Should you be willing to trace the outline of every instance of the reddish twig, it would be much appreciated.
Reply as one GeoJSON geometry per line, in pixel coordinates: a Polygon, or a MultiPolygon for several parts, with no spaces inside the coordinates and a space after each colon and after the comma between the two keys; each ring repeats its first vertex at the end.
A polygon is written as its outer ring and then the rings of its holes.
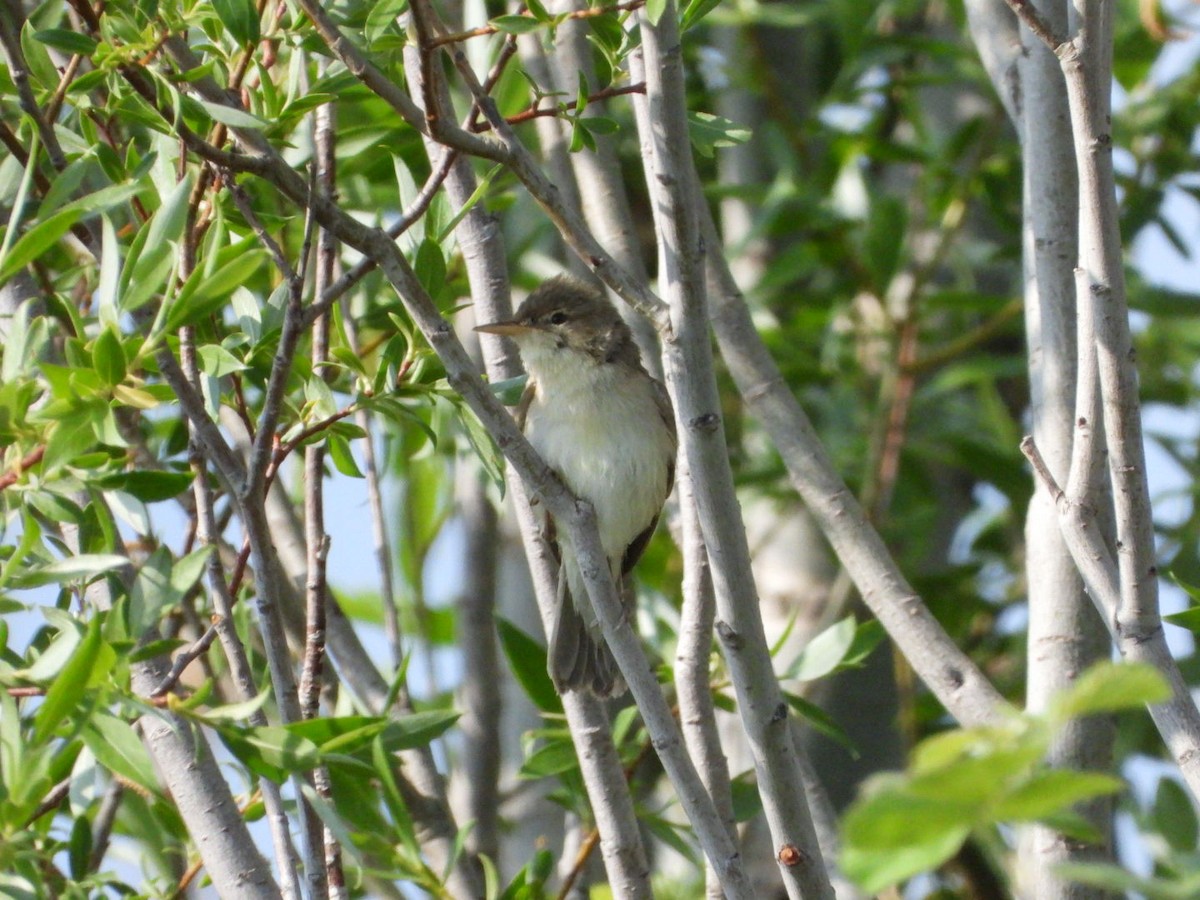
{"type": "Polygon", "coordinates": [[[305,428],[289,441],[285,443],[279,442],[277,438],[271,462],[265,476],[265,487],[269,488],[272,481],[280,466],[290,453],[306,440],[326,429],[333,424],[353,414],[356,410],[356,404],[352,404],[334,413],[329,416],[310,425],[305,428]]]}
{"type": "Polygon", "coordinates": [[[17,463],[15,469],[0,476],[0,491],[17,482],[25,471],[41,462],[46,449],[44,445],[34,449],[17,463]]]}
{"type": "Polygon", "coordinates": [[[5,689],[8,696],[19,699],[23,698],[41,696],[44,694],[46,689],[38,686],[29,686],[25,687],[12,687],[5,689]]]}
{"type": "MultiPolygon", "coordinates": [[[[563,900],[570,895],[572,887],[580,876],[598,845],[601,837],[599,829],[593,826],[582,841],[571,869],[562,882],[556,900],[563,900]]],[[[631,784],[636,771],[652,749],[652,741],[646,740],[642,744],[637,755],[623,770],[624,777],[627,784],[631,784]]],[[[679,709],[677,705],[672,707],[672,714],[678,721],[679,709]]]]}

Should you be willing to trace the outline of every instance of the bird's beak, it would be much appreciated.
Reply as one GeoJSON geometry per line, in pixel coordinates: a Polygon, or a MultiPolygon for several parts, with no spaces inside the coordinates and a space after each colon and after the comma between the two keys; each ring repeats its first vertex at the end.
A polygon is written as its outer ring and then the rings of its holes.
{"type": "Polygon", "coordinates": [[[527,333],[533,329],[532,326],[516,321],[510,320],[486,324],[482,324],[475,326],[474,331],[479,332],[488,333],[505,336],[515,336],[527,333]]]}

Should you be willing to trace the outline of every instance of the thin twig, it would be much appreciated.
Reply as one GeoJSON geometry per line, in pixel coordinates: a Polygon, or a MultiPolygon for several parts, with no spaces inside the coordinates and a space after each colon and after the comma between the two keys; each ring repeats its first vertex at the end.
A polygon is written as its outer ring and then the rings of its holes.
{"type": "Polygon", "coordinates": [[[3,490],[18,482],[24,472],[41,462],[47,448],[43,445],[31,451],[14,465],[14,470],[0,475],[0,490],[3,490]]]}
{"type": "Polygon", "coordinates": [[[601,835],[599,829],[593,827],[589,831],[577,850],[576,857],[570,870],[562,880],[556,900],[567,900],[576,882],[586,867],[600,841],[601,835]]]}
{"type": "MultiPolygon", "coordinates": [[[[445,148],[431,174],[413,200],[397,220],[387,227],[386,233],[394,239],[404,233],[423,216],[441,188],[449,172],[459,157],[459,151],[452,148],[445,148]]],[[[305,324],[310,325],[319,316],[325,313],[352,287],[377,267],[376,261],[366,256],[352,268],[334,281],[318,295],[318,299],[305,312],[305,324]]]]}
{"type": "Polygon", "coordinates": [[[974,328],[953,339],[943,346],[936,348],[919,357],[908,366],[906,370],[916,374],[922,374],[939,368],[973,351],[1003,332],[1013,320],[1019,317],[1024,307],[1022,297],[1015,297],[1009,301],[994,314],[974,328]]]}
{"type": "MultiPolygon", "coordinates": [[[[565,113],[578,108],[578,100],[573,100],[555,106],[543,108],[538,106],[536,101],[530,108],[505,118],[509,125],[521,124],[539,117],[559,117],[566,118],[565,113]]],[[[646,87],[643,82],[624,86],[605,88],[592,93],[587,98],[587,104],[618,96],[633,94],[645,94],[646,87]]],[[[488,121],[471,125],[474,132],[482,132],[492,130],[492,125],[488,121]]]]}
{"type": "Polygon", "coordinates": [[[53,119],[44,114],[36,100],[30,80],[30,74],[20,42],[19,35],[26,18],[19,0],[3,0],[8,13],[0,18],[0,45],[8,63],[9,73],[17,92],[20,108],[34,123],[54,169],[61,172],[66,166],[66,158],[53,128],[53,119]]]}
{"type": "Polygon", "coordinates": [[[173,657],[171,668],[159,685],[154,688],[150,694],[151,699],[161,697],[173,690],[188,667],[193,661],[202,656],[208,651],[218,634],[216,619],[220,617],[214,616],[214,621],[210,624],[201,637],[197,639],[184,650],[173,657]]]}
{"type": "MultiPolygon", "coordinates": [[[[220,639],[237,695],[241,701],[251,700],[259,693],[248,655],[233,618],[241,577],[249,551],[249,541],[238,561],[238,572],[228,585],[220,556],[220,529],[216,520],[213,492],[207,479],[206,459],[192,427],[193,437],[189,444],[189,464],[193,473],[193,492],[197,542],[211,549],[205,566],[213,613],[211,625],[198,642],[173,663],[171,671],[151,696],[160,695],[171,689],[191,660],[205,653],[215,638],[220,639]]],[[[278,786],[268,781],[259,781],[276,860],[280,874],[281,890],[286,900],[297,900],[301,897],[295,848],[292,843],[286,810],[278,786]]],[[[191,328],[184,328],[180,336],[180,366],[190,385],[198,391],[200,384],[200,372],[191,328]]],[[[269,724],[265,713],[259,708],[250,715],[251,724],[261,727],[269,724]]]]}
{"type": "Polygon", "coordinates": [[[1066,39],[1058,34],[1043,15],[1027,0],[1004,0],[1026,27],[1053,52],[1058,55],[1062,46],[1066,43],[1066,39]]]}
{"type": "Polygon", "coordinates": [[[77,73],[83,58],[80,54],[72,54],[67,66],[63,71],[59,83],[46,108],[45,113],[47,120],[52,122],[57,118],[67,90],[77,73]]]}
{"type": "MultiPolygon", "coordinates": [[[[645,5],[645,0],[630,0],[630,2],[620,3],[610,6],[599,6],[578,10],[554,16],[555,25],[569,19],[584,19],[617,12],[626,12],[635,10],[645,5]]],[[[464,41],[477,37],[495,34],[505,30],[493,25],[486,25],[462,31],[442,35],[430,40],[429,49],[435,49],[450,44],[464,41]]],[[[528,11],[517,14],[522,17],[538,20],[528,11]]]]}

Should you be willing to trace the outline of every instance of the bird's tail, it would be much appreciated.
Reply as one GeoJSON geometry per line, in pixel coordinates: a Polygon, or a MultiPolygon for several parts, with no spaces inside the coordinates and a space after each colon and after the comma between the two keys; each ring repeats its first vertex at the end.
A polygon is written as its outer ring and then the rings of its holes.
{"type": "Polygon", "coordinates": [[[548,659],[549,670],[553,683],[560,694],[572,690],[590,693],[600,698],[616,697],[628,690],[609,648],[596,624],[589,625],[577,608],[564,577],[559,577],[557,615],[550,637],[548,659]]]}

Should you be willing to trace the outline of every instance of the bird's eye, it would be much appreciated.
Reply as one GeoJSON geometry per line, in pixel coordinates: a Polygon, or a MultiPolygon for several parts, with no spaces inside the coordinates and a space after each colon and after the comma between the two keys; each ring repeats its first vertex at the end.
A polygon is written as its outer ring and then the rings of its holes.
{"type": "Polygon", "coordinates": [[[567,314],[562,311],[557,311],[551,315],[549,320],[552,325],[560,325],[566,322],[568,318],[567,314]]]}

